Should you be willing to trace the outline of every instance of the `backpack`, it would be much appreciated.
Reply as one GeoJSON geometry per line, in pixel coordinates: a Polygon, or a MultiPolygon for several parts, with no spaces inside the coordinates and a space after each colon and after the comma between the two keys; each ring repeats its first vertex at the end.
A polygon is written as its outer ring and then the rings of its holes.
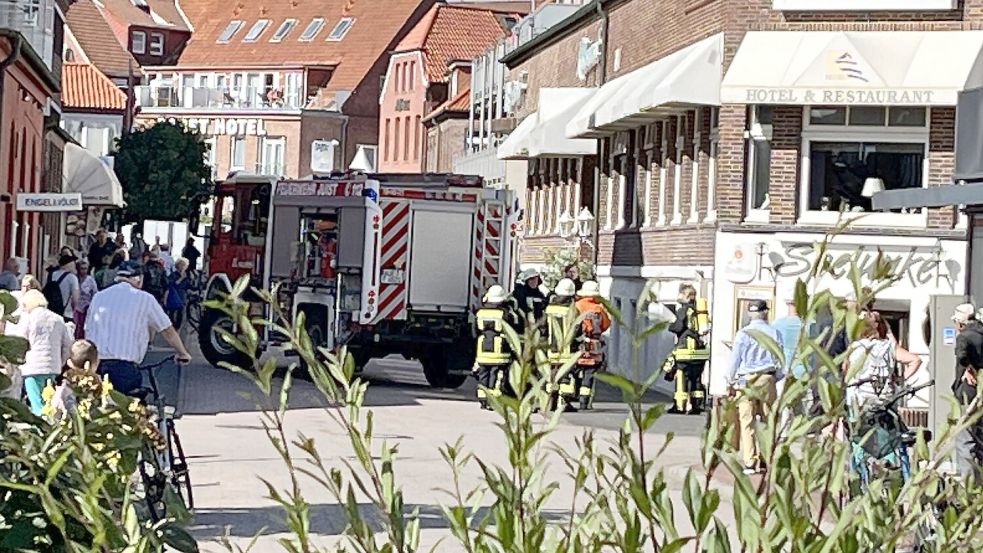
{"type": "Polygon", "coordinates": [[[165,269],[158,263],[150,262],[145,265],[144,270],[144,278],[143,289],[160,300],[164,299],[164,296],[168,288],[167,277],[165,269]]]}
{"type": "Polygon", "coordinates": [[[48,309],[59,315],[64,315],[66,307],[60,284],[71,274],[65,271],[56,282],[53,278],[54,271],[48,273],[47,281],[42,290],[42,292],[48,303],[48,309]]]}

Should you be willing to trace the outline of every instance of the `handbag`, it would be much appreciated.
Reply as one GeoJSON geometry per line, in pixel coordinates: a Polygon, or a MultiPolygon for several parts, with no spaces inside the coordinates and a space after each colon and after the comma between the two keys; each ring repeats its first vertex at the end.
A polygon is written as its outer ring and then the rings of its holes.
{"type": "Polygon", "coordinates": [[[175,283],[171,283],[168,288],[167,295],[165,301],[165,309],[171,311],[176,311],[182,309],[184,306],[184,302],[181,297],[180,293],[175,283]]]}

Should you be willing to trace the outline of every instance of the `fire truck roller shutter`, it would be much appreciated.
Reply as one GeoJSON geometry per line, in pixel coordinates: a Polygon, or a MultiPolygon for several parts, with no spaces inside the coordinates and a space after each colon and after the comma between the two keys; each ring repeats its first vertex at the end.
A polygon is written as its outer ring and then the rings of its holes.
{"type": "Polygon", "coordinates": [[[336,263],[338,268],[362,268],[365,249],[365,225],[366,209],[362,207],[344,207],[339,210],[339,241],[337,249],[337,258],[336,263]]]}
{"type": "Polygon", "coordinates": [[[471,267],[474,211],[466,208],[458,210],[446,205],[438,207],[421,206],[414,209],[411,253],[410,257],[409,302],[412,309],[421,311],[463,312],[467,310],[469,297],[469,275],[471,267]]]}
{"type": "Polygon", "coordinates": [[[273,222],[271,243],[275,246],[269,248],[270,262],[270,276],[274,278],[285,278],[291,276],[291,271],[295,263],[293,259],[296,248],[296,242],[300,240],[299,236],[301,208],[292,206],[277,206],[273,222]]]}

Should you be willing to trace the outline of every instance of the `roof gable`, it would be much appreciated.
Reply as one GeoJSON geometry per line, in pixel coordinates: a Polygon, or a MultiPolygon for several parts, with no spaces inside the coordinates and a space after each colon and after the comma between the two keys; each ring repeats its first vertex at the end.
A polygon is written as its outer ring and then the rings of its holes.
{"type": "Polygon", "coordinates": [[[102,72],[113,77],[123,77],[140,74],[140,65],[120,42],[104,13],[90,0],[77,0],[67,8],[66,23],[74,36],[76,42],[89,60],[102,72]]]}
{"type": "Polygon", "coordinates": [[[498,39],[505,37],[506,33],[496,11],[472,7],[438,4],[411,30],[397,48],[397,51],[423,50],[425,57],[425,66],[426,76],[429,82],[446,82],[448,64],[455,60],[469,60],[479,55],[498,39]]]}
{"type": "Polygon", "coordinates": [[[125,111],[127,100],[126,95],[107,77],[93,65],[82,63],[65,63],[62,67],[62,105],[66,108],[107,111],[125,111]]]}

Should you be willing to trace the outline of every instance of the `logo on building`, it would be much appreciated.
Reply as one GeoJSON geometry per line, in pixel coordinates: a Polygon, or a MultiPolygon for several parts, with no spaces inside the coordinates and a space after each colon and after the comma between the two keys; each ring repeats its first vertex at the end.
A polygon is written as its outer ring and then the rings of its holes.
{"type": "Polygon", "coordinates": [[[410,111],[411,107],[410,100],[404,98],[396,99],[395,107],[395,111],[398,112],[406,111],[410,111]]]}
{"type": "Polygon", "coordinates": [[[827,51],[826,68],[826,78],[829,80],[838,81],[851,80],[866,83],[870,82],[856,56],[847,51],[837,50],[827,51]]]}

